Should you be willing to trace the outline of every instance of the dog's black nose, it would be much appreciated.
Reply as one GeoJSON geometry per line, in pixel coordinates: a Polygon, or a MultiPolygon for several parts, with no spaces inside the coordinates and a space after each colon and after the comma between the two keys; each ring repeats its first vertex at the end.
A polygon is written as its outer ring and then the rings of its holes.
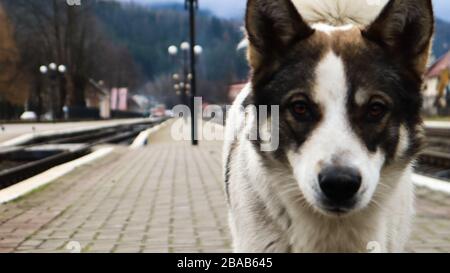
{"type": "Polygon", "coordinates": [[[340,204],[345,203],[351,200],[355,196],[359,189],[361,185],[361,176],[358,170],[353,168],[343,167],[326,167],[319,175],[319,184],[322,191],[329,201],[333,203],[340,204]]]}

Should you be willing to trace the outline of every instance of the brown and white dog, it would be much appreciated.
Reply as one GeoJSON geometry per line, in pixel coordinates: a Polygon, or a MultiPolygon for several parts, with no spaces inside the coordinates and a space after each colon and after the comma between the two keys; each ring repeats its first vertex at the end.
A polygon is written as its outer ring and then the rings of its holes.
{"type": "MultiPolygon", "coordinates": [[[[249,60],[252,70],[251,81],[239,96],[230,111],[227,122],[224,158],[225,166],[225,179],[230,211],[230,221],[235,252],[366,252],[369,243],[375,243],[383,252],[402,252],[409,237],[413,207],[413,187],[410,177],[415,159],[422,146],[421,94],[422,76],[426,67],[434,28],[432,0],[274,0],[248,0],[246,23],[249,45],[249,60]],[[245,110],[247,106],[278,106],[277,125],[277,148],[269,151],[260,148],[263,144],[260,136],[275,132],[265,129],[257,113],[245,110]],[[248,137],[256,127],[258,137],[253,140],[248,137]]],[[[267,121],[275,122],[270,112],[267,121]]]]}

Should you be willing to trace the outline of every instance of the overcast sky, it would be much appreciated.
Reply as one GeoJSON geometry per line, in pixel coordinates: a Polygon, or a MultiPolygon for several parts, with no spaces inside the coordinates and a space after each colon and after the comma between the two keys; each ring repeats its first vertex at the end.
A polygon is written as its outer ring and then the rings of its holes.
{"type": "MultiPolygon", "coordinates": [[[[245,10],[246,0],[199,0],[200,7],[204,9],[209,9],[215,14],[219,16],[228,18],[233,17],[238,17],[243,15],[245,10]]],[[[450,0],[433,0],[435,4],[435,9],[437,16],[450,22],[450,0]]],[[[124,2],[128,1],[132,1],[142,3],[164,3],[179,2],[183,4],[184,0],[119,0],[124,2]]]]}

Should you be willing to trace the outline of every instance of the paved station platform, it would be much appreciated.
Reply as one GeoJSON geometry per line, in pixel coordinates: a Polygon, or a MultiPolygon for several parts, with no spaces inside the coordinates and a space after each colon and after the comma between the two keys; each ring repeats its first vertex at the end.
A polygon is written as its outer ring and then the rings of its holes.
{"type": "MultiPolygon", "coordinates": [[[[146,148],[134,149],[119,147],[110,154],[63,177],[49,185],[15,201],[0,206],[0,252],[88,252],[92,253],[133,252],[231,252],[231,240],[227,222],[227,210],[221,172],[221,155],[222,143],[218,141],[201,141],[199,147],[193,147],[187,141],[173,141],[170,135],[170,125],[150,136],[150,144],[146,148]]],[[[417,202],[418,215],[415,221],[413,235],[408,247],[409,252],[450,252],[450,197],[442,193],[419,188],[417,202]]]]}

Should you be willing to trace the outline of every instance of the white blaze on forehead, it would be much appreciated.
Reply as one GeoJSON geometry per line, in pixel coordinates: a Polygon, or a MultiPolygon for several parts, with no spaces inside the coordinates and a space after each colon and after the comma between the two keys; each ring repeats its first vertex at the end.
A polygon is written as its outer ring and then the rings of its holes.
{"type": "Polygon", "coordinates": [[[342,108],[345,104],[347,93],[347,82],[344,64],[341,58],[338,57],[334,52],[330,51],[321,61],[316,68],[315,76],[316,76],[314,88],[314,95],[317,102],[330,106],[334,108],[338,107],[342,108]]]}
{"type": "MultiPolygon", "coordinates": [[[[350,159],[351,155],[357,153],[355,150],[361,151],[365,149],[359,137],[353,131],[350,124],[347,108],[348,92],[348,87],[344,64],[341,58],[336,55],[332,50],[321,60],[316,69],[315,76],[316,77],[313,91],[314,101],[319,104],[322,112],[322,119],[318,127],[312,135],[311,140],[311,144],[316,147],[317,153],[322,154],[320,161],[325,164],[332,164],[331,160],[339,157],[339,160],[350,159]]],[[[353,164],[356,162],[344,162],[353,164]]]]}
{"type": "Polygon", "coordinates": [[[318,149],[313,153],[319,155],[322,163],[328,164],[332,163],[331,160],[340,159],[342,164],[350,164],[359,165],[369,157],[370,153],[362,140],[352,128],[349,113],[348,104],[349,94],[345,66],[342,59],[333,52],[329,51],[316,67],[313,95],[314,101],[319,104],[323,115],[319,125],[312,134],[310,139],[305,143],[304,148],[308,149],[318,149]]]}
{"type": "Polygon", "coordinates": [[[317,162],[324,164],[332,164],[332,159],[339,155],[343,157],[350,153],[346,150],[356,147],[361,146],[357,137],[352,131],[348,118],[347,109],[346,105],[348,94],[347,82],[344,63],[334,52],[330,51],[325,55],[316,68],[315,75],[315,80],[313,90],[313,99],[320,107],[322,114],[322,118],[318,126],[312,133],[310,138],[301,146],[302,151],[315,157],[317,162]]]}

